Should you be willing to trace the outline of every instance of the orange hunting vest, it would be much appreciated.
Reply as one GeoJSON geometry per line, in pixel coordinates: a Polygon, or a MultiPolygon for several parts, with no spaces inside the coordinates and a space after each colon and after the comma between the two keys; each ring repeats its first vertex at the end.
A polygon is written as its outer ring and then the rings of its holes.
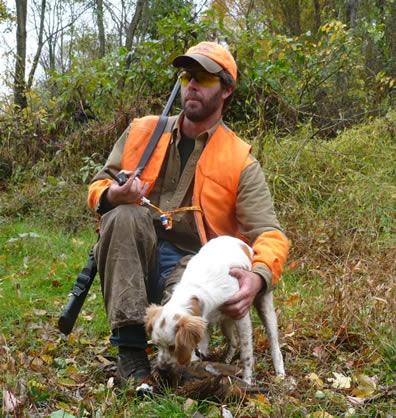
{"type": "MultiPolygon", "coordinates": [[[[244,168],[252,162],[249,156],[251,147],[240,139],[231,131],[226,129],[223,125],[219,125],[207,144],[199,160],[196,168],[193,198],[193,204],[201,208],[203,212],[195,211],[195,217],[202,244],[210,238],[220,235],[231,235],[247,241],[239,232],[235,215],[235,206],[240,174],[244,168]]],[[[125,147],[122,160],[122,170],[135,170],[157,124],[159,118],[153,115],[139,119],[135,119],[132,124],[125,147]]],[[[161,137],[154,151],[141,176],[141,180],[151,184],[148,195],[157,180],[172,134],[166,131],[161,137]]]]}

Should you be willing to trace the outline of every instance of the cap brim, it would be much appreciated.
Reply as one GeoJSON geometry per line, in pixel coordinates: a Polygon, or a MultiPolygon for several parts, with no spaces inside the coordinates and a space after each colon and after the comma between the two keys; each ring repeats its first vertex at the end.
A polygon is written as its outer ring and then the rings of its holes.
{"type": "Polygon", "coordinates": [[[215,74],[223,70],[223,67],[218,64],[207,56],[199,54],[192,54],[190,55],[182,55],[175,58],[172,64],[176,67],[188,67],[193,65],[197,63],[201,65],[204,69],[210,73],[215,74]]]}

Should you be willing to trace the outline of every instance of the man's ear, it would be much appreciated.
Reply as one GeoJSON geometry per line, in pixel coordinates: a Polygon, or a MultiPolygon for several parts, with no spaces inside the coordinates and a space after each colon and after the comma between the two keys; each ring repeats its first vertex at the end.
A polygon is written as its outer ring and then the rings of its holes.
{"type": "Polygon", "coordinates": [[[155,321],[160,315],[163,309],[163,306],[155,305],[157,304],[151,304],[146,310],[146,314],[144,318],[145,326],[146,331],[148,335],[151,335],[155,321]]]}
{"type": "Polygon", "coordinates": [[[231,95],[232,95],[233,91],[234,91],[234,87],[232,86],[228,86],[226,87],[222,87],[222,97],[224,101],[231,95]]]}

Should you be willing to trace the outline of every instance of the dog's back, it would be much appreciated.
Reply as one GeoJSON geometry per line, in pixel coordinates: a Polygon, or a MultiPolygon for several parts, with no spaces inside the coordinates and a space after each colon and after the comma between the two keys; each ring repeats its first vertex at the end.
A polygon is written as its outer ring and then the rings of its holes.
{"type": "Polygon", "coordinates": [[[251,270],[252,266],[253,250],[246,244],[242,241],[236,238],[228,236],[221,236],[211,240],[205,245],[201,249],[189,262],[179,284],[176,288],[173,297],[182,296],[185,292],[187,287],[191,293],[191,288],[195,288],[199,294],[205,293],[205,301],[212,301],[212,307],[215,309],[226,301],[239,290],[238,280],[234,277],[230,275],[230,270],[235,267],[247,270],[251,270]]]}

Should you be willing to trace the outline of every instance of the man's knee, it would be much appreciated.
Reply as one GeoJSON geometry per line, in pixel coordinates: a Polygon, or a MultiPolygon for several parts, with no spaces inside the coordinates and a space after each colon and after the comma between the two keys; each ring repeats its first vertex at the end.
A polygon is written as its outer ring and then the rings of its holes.
{"type": "Polygon", "coordinates": [[[141,234],[147,235],[148,234],[155,233],[154,231],[153,220],[149,209],[137,204],[132,204],[128,205],[120,205],[105,214],[101,219],[101,223],[100,230],[101,234],[113,233],[116,232],[118,236],[141,234]]]}
{"type": "Polygon", "coordinates": [[[144,222],[152,222],[151,215],[149,209],[143,206],[136,204],[129,204],[127,205],[120,205],[103,215],[101,219],[103,224],[111,222],[135,223],[144,222]]]}

